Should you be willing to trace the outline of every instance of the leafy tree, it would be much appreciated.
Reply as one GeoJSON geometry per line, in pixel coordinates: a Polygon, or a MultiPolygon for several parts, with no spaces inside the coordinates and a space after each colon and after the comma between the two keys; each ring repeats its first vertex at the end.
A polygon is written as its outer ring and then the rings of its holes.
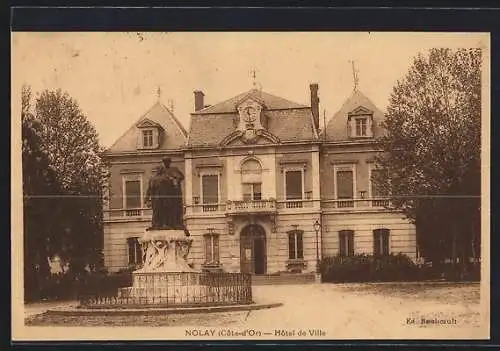
{"type": "Polygon", "coordinates": [[[387,169],[389,177],[374,180],[394,196],[393,206],[401,211],[417,225],[417,240],[422,254],[435,262],[441,261],[445,258],[461,258],[462,263],[466,257],[478,256],[480,244],[480,194],[481,172],[480,152],[481,120],[481,49],[431,49],[427,55],[418,54],[404,79],[398,81],[391,95],[384,127],[388,133],[380,140],[384,153],[377,160],[380,167],[387,169]]]}
{"type": "Polygon", "coordinates": [[[43,280],[50,274],[48,258],[57,252],[56,238],[60,232],[59,223],[56,219],[59,205],[55,196],[59,194],[60,188],[54,171],[50,168],[47,155],[41,150],[40,125],[31,112],[31,89],[25,85],[22,89],[22,157],[23,173],[24,255],[24,273],[26,298],[30,299],[39,296],[43,280]]]}
{"type": "MultiPolygon", "coordinates": [[[[71,272],[78,274],[88,265],[95,266],[100,263],[100,257],[102,245],[102,192],[105,179],[103,177],[104,166],[100,158],[101,148],[98,142],[98,136],[95,129],[83,113],[75,100],[61,90],[53,91],[44,90],[36,99],[33,119],[37,124],[38,143],[41,151],[46,156],[46,160],[59,188],[59,194],[56,198],[57,204],[52,207],[54,212],[50,219],[57,222],[58,227],[57,234],[50,235],[54,247],[58,247],[57,253],[64,262],[69,262],[71,272]]],[[[45,198],[46,203],[53,201],[45,198]]]]}

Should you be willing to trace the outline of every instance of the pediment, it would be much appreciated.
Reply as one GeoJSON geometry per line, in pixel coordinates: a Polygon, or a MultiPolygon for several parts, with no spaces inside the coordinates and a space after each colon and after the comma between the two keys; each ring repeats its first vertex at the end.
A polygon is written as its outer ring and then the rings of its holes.
{"type": "Polygon", "coordinates": [[[220,146],[225,147],[225,146],[234,145],[271,144],[276,144],[280,143],[280,139],[266,130],[260,129],[261,130],[243,131],[238,130],[233,132],[227,136],[221,141],[220,146]]]}
{"type": "Polygon", "coordinates": [[[136,126],[138,128],[162,128],[160,124],[149,119],[145,118],[137,123],[136,126]]]}
{"type": "Polygon", "coordinates": [[[355,108],[355,109],[348,113],[348,115],[366,115],[373,114],[373,111],[363,106],[359,106],[355,108]]]}
{"type": "Polygon", "coordinates": [[[264,107],[264,101],[256,96],[253,95],[255,94],[248,93],[248,94],[241,98],[236,104],[236,108],[239,110],[242,105],[246,105],[249,104],[254,105],[256,104],[261,106],[261,108],[264,107]]]}

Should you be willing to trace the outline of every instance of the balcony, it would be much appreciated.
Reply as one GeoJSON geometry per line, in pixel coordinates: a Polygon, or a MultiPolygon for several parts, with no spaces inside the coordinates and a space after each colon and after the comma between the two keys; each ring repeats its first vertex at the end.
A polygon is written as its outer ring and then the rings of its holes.
{"type": "Polygon", "coordinates": [[[241,214],[257,214],[276,213],[276,201],[273,199],[268,199],[266,200],[248,200],[232,201],[228,201],[226,205],[226,214],[230,215],[241,214]]]}
{"type": "Polygon", "coordinates": [[[386,198],[368,198],[362,199],[356,198],[358,199],[342,199],[322,200],[321,207],[325,209],[337,209],[340,211],[351,211],[356,209],[360,209],[364,210],[368,209],[379,210],[390,208],[391,204],[390,199],[386,198]]]}

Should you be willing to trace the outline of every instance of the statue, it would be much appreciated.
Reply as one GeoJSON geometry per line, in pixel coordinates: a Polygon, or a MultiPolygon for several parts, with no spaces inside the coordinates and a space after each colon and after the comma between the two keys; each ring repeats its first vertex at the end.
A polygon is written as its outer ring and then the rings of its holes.
{"type": "Polygon", "coordinates": [[[170,167],[171,159],[167,157],[163,159],[163,165],[156,167],[156,174],[150,178],[146,195],[146,204],[152,208],[152,226],[148,229],[178,229],[185,230],[183,222],[183,208],[181,182],[184,180],[184,176],[178,168],[174,167],[170,167]]]}

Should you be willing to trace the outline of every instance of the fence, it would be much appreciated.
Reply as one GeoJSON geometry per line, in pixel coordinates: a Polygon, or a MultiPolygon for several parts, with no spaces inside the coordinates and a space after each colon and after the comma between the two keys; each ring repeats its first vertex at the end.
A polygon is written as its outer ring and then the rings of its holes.
{"type": "Polygon", "coordinates": [[[133,286],[119,289],[112,294],[94,293],[82,296],[80,300],[81,305],[88,308],[122,308],[145,307],[181,307],[247,304],[252,303],[251,275],[243,273],[207,272],[153,272],[149,273],[134,273],[133,286]]]}

